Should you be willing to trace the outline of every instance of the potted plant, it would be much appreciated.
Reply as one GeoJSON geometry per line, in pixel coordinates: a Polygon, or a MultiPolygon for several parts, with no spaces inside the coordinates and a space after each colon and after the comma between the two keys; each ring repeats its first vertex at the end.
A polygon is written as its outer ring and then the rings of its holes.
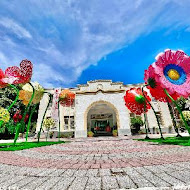
{"type": "Polygon", "coordinates": [[[142,121],[141,117],[137,117],[139,116],[131,118],[131,130],[132,134],[136,134],[140,131],[140,127],[143,126],[144,122],[142,121]]]}
{"type": "Polygon", "coordinates": [[[169,125],[168,128],[168,133],[172,133],[172,125],[169,125]]]}
{"type": "Polygon", "coordinates": [[[91,131],[88,131],[87,135],[89,136],[87,137],[93,137],[94,135],[95,134],[91,131]]]}
{"type": "Polygon", "coordinates": [[[117,130],[113,130],[112,133],[115,138],[118,134],[118,131],[117,130]]]}
{"type": "Polygon", "coordinates": [[[53,131],[52,131],[49,132],[49,136],[52,140],[54,133],[53,131]]]}
{"type": "Polygon", "coordinates": [[[49,117],[49,118],[44,119],[43,123],[43,127],[44,125],[46,129],[46,134],[47,132],[46,137],[46,142],[49,134],[49,130],[53,127],[55,126],[55,122],[53,118],[49,117]]]}

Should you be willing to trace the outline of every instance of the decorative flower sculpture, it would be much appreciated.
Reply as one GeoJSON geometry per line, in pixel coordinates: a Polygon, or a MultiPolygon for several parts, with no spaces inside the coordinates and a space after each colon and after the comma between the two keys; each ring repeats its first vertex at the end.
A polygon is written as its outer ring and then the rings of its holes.
{"type": "Polygon", "coordinates": [[[61,105],[66,106],[70,106],[74,103],[75,95],[75,94],[67,89],[63,90],[62,90],[59,96],[59,101],[61,105]]]}
{"type": "Polygon", "coordinates": [[[156,57],[156,62],[146,71],[145,72],[145,81],[153,88],[154,88],[156,84],[161,88],[167,90],[170,95],[173,95],[182,96],[186,98],[189,96],[190,92],[190,87],[189,89],[190,81],[190,57],[186,55],[183,51],[180,50],[176,51],[169,50],[165,50],[165,52],[160,54],[156,57]]]}
{"type": "Polygon", "coordinates": [[[180,50],[175,51],[169,50],[165,50],[165,52],[163,53],[158,54],[156,58],[156,62],[145,71],[145,83],[150,86],[149,89],[150,89],[150,93],[158,100],[162,101],[166,101],[166,97],[172,101],[176,106],[184,122],[185,126],[188,131],[189,135],[190,133],[190,129],[186,121],[180,108],[176,102],[177,97],[183,96],[183,97],[187,98],[190,94],[190,57],[180,50]]]}
{"type": "Polygon", "coordinates": [[[136,115],[141,115],[143,113],[148,111],[149,108],[150,110],[150,105],[146,103],[148,102],[146,100],[147,99],[149,101],[151,101],[151,99],[147,94],[147,92],[144,92],[144,93],[146,97],[146,98],[145,100],[145,98],[143,95],[141,88],[131,88],[131,89],[126,91],[126,95],[124,97],[125,102],[128,109],[133,113],[138,114],[136,115]],[[146,105],[146,110],[144,110],[144,106],[146,105]]]}
{"type": "MultiPolygon", "coordinates": [[[[22,90],[20,90],[19,95],[19,99],[23,101],[21,102],[25,105],[29,105],[28,104],[32,96],[33,90],[32,86],[31,85],[27,83],[28,84],[25,84],[22,88],[22,90]]],[[[44,93],[44,89],[39,83],[35,82],[31,82],[33,86],[35,89],[35,93],[34,97],[32,101],[33,104],[36,104],[40,102],[41,98],[42,98],[44,93]]]]}
{"type": "Polygon", "coordinates": [[[29,60],[22,60],[20,64],[20,68],[16,66],[9,67],[5,70],[5,74],[0,68],[0,88],[3,88],[10,84],[24,84],[30,81],[30,80],[32,76],[33,65],[32,64],[29,60]]]}
{"type": "Polygon", "coordinates": [[[10,114],[8,110],[1,107],[0,108],[0,122],[7,123],[10,119],[10,114]]]}
{"type": "MultiPolygon", "coordinates": [[[[145,70],[145,75],[144,79],[146,84],[148,85],[147,87],[149,90],[152,96],[153,97],[157,100],[163,102],[171,102],[171,101],[167,96],[157,79],[157,74],[156,76],[155,70],[154,68],[155,64],[152,65],[151,64],[147,70],[145,70]]],[[[170,94],[175,101],[179,96],[175,93],[171,94],[170,94]]]]}

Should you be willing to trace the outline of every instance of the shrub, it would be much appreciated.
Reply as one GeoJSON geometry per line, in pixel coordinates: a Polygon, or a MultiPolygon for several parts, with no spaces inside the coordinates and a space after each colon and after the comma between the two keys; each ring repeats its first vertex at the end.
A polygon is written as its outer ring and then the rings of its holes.
{"type": "Polygon", "coordinates": [[[49,137],[52,138],[53,138],[53,136],[54,132],[52,131],[49,132],[49,137]]]}
{"type": "Polygon", "coordinates": [[[74,136],[74,132],[61,132],[60,137],[63,138],[70,138],[74,136]]]}
{"type": "Polygon", "coordinates": [[[139,116],[131,118],[131,130],[132,134],[135,134],[139,132],[141,125],[142,127],[144,123],[141,118],[142,117],[137,117],[139,116]]]}
{"type": "Polygon", "coordinates": [[[53,127],[55,126],[55,122],[53,118],[47,118],[45,119],[44,119],[43,123],[43,127],[44,125],[47,130],[48,130],[53,127]]]}
{"type": "MultiPolygon", "coordinates": [[[[190,121],[190,111],[182,111],[183,114],[185,119],[187,122],[190,121]]],[[[181,114],[180,117],[181,119],[181,114]]]]}

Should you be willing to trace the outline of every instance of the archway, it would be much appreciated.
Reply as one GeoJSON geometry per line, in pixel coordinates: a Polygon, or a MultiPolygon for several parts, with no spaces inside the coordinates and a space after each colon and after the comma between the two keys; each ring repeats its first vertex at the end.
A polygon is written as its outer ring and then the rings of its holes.
{"type": "Polygon", "coordinates": [[[92,131],[95,135],[96,136],[111,136],[114,129],[118,129],[119,127],[119,115],[117,110],[114,105],[109,102],[105,101],[99,101],[92,103],[87,109],[85,113],[85,130],[90,131],[92,131]]]}

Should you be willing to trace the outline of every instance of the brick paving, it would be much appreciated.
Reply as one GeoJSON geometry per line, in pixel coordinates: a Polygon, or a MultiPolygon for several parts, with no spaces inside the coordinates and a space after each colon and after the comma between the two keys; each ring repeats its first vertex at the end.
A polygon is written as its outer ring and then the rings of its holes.
{"type": "Polygon", "coordinates": [[[109,137],[101,137],[97,138],[75,139],[69,143],[54,145],[43,147],[11,152],[5,151],[0,151],[0,189],[25,189],[29,190],[58,189],[80,190],[87,189],[92,190],[105,189],[162,189],[190,189],[190,147],[186,147],[174,145],[159,145],[149,142],[143,142],[132,140],[126,137],[119,138],[109,137]]]}

